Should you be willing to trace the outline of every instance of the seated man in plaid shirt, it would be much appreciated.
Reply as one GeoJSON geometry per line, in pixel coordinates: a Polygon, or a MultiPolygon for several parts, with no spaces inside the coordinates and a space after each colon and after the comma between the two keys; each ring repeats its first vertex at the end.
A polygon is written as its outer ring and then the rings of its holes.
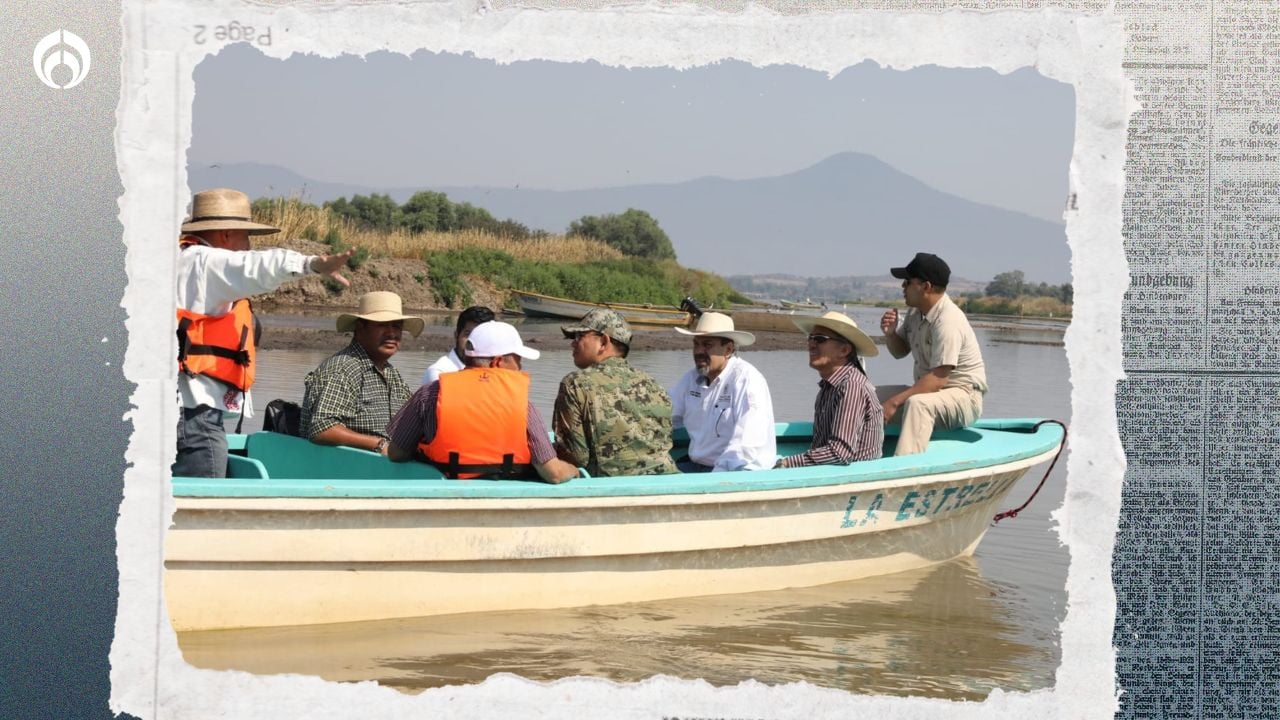
{"type": "Polygon", "coordinates": [[[388,441],[385,429],[391,418],[409,398],[410,393],[398,370],[388,361],[400,348],[402,333],[407,329],[415,338],[424,328],[423,318],[403,315],[401,298],[393,292],[374,291],[360,297],[358,313],[338,315],[337,331],[354,333],[348,346],[327,359],[306,377],[301,414],[302,434],[318,444],[342,445],[386,454],[388,441]]]}

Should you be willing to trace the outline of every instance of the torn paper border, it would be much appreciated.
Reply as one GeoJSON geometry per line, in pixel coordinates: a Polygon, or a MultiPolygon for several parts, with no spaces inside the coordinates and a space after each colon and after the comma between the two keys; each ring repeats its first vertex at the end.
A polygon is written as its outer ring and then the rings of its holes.
{"type": "Polygon", "coordinates": [[[418,715],[435,717],[812,718],[870,712],[889,717],[1024,717],[1070,710],[1072,716],[1111,717],[1118,706],[1111,639],[1116,605],[1109,574],[1124,467],[1114,411],[1114,385],[1121,376],[1120,307],[1128,279],[1120,234],[1127,117],[1134,108],[1131,86],[1121,71],[1124,37],[1121,17],[1048,10],[995,12],[953,11],[930,14],[815,10],[783,14],[753,6],[724,11],[688,4],[635,5],[589,9],[531,9],[485,1],[280,5],[127,0],[124,5],[123,87],[115,142],[125,193],[120,202],[130,280],[123,299],[130,341],[123,370],[136,385],[123,500],[118,524],[119,602],[111,661],[111,709],[148,719],[223,716],[241,718],[326,717],[418,715]],[[266,676],[192,668],[182,660],[163,602],[163,538],[174,508],[168,481],[177,421],[173,297],[176,249],[173,241],[189,202],[185,171],[196,65],[233,39],[193,41],[192,29],[233,22],[243,27],[273,28],[272,43],[258,49],[278,59],[299,51],[327,57],[376,51],[469,53],[501,63],[537,59],[625,66],[693,67],[731,58],[761,65],[786,63],[834,74],[868,59],[895,69],[931,64],[947,67],[990,67],[1004,74],[1025,66],[1075,87],[1077,104],[1070,184],[1074,202],[1066,215],[1075,293],[1074,318],[1065,338],[1072,379],[1073,431],[1065,503],[1054,515],[1072,555],[1067,579],[1068,609],[1061,628],[1062,660],[1053,689],[1027,693],[994,692],[984,703],[862,696],[801,683],[773,687],[750,681],[720,689],[703,682],[660,677],[629,685],[582,677],[541,684],[501,673],[478,685],[437,688],[413,696],[369,682],[337,683],[306,676],[266,676]]]}

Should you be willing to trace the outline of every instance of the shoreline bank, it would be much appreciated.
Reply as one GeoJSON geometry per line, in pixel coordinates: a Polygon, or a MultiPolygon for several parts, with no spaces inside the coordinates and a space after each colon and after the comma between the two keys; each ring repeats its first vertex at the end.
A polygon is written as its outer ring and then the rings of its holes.
{"type": "MultiPolygon", "coordinates": [[[[338,350],[349,342],[351,333],[338,333],[334,327],[334,315],[319,315],[300,313],[273,313],[261,315],[264,327],[260,348],[264,350],[338,350]]],[[[403,337],[401,351],[447,352],[453,345],[454,314],[442,313],[421,313],[428,322],[421,334],[415,338],[407,334],[403,337]]],[[[528,346],[541,350],[568,350],[569,344],[559,329],[563,323],[554,321],[530,321],[523,317],[503,315],[499,319],[516,325],[528,346]]],[[[675,332],[673,328],[649,328],[637,326],[633,328],[632,350],[689,350],[690,338],[675,332]]],[[[794,332],[756,331],[751,350],[806,350],[805,338],[798,330],[794,332]]],[[[1010,322],[985,322],[976,320],[972,323],[975,327],[1032,329],[1057,334],[1066,328],[1020,325],[1010,322]]],[[[1029,344],[1062,345],[1061,340],[1005,340],[1001,341],[1029,344]]],[[[884,344],[876,329],[871,337],[879,346],[884,344]]]]}

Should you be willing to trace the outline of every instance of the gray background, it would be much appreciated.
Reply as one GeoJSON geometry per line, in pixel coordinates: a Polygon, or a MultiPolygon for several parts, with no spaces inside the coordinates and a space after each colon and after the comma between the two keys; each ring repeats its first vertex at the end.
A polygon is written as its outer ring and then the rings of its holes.
{"type": "Polygon", "coordinates": [[[0,76],[0,260],[5,312],[0,313],[0,353],[6,373],[0,390],[0,542],[0,618],[0,718],[108,717],[108,653],[112,637],[116,596],[114,524],[121,493],[128,425],[123,420],[131,388],[120,371],[126,343],[120,299],[125,285],[124,248],[115,202],[122,191],[114,160],[113,135],[119,87],[120,4],[101,0],[57,0],[41,3],[6,3],[0,13],[6,33],[0,76]],[[31,56],[39,39],[60,28],[81,36],[91,50],[91,67],[86,79],[74,88],[56,91],[36,77],[31,56]]]}

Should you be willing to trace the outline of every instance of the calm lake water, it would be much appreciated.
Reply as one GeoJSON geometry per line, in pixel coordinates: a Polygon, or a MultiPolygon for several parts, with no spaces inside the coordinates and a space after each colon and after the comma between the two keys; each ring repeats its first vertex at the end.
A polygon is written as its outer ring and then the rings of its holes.
{"type": "MultiPolygon", "coordinates": [[[[973,557],[920,571],[804,589],[558,610],[485,613],[337,625],[180,634],[179,643],[188,662],[200,667],[270,673],[299,672],[340,681],[372,680],[408,691],[453,684],[479,682],[495,672],[509,672],[540,681],[582,674],[627,682],[662,674],[730,686],[748,678],[771,684],[802,681],[857,693],[981,700],[993,689],[1025,691],[1051,687],[1061,657],[1058,628],[1065,611],[1068,552],[1059,543],[1050,514],[1063,503],[1066,469],[1065,454],[1033,503],[1018,518],[1006,519],[989,531],[973,557]]],[[[1028,325],[977,329],[991,387],[985,402],[986,417],[1047,417],[1070,423],[1070,383],[1061,330],[1028,325]]],[[[777,420],[811,420],[817,380],[797,335],[797,350],[741,352],[769,380],[777,420]]],[[[303,376],[336,349],[323,351],[263,351],[253,394],[260,407],[274,397],[301,400],[303,376]]],[[[533,401],[548,420],[560,377],[573,369],[567,343],[524,365],[532,377],[533,401]]],[[[630,361],[669,387],[693,364],[688,351],[633,352],[630,361]]],[[[910,384],[911,359],[895,360],[886,353],[868,362],[868,372],[876,384],[910,384]]],[[[405,352],[393,360],[412,389],[436,356],[405,352]]],[[[1004,508],[1021,504],[1041,479],[1048,464],[1033,468],[1007,496],[1004,508]]],[[[862,328],[878,328],[879,309],[854,307],[849,312],[862,328]]],[[[245,421],[246,430],[260,428],[260,417],[245,421]]]]}

